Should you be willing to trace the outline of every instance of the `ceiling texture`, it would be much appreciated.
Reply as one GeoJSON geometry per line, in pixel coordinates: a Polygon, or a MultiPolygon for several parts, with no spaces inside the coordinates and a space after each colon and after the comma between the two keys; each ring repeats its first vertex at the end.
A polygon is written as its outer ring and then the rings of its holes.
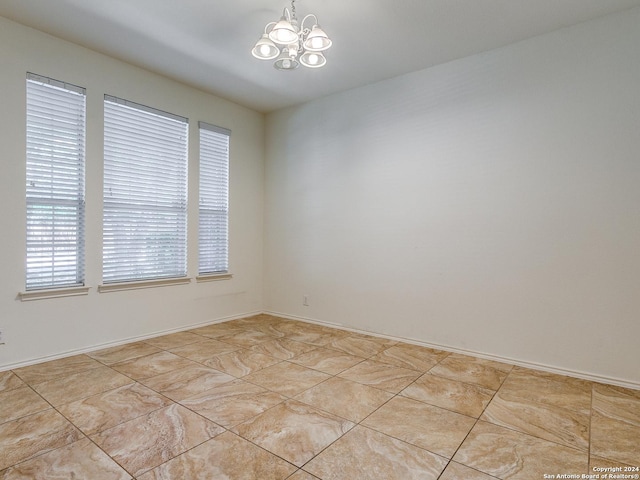
{"type": "Polygon", "coordinates": [[[169,77],[261,112],[267,112],[507,45],[525,39],[640,5],[640,0],[297,0],[296,11],[299,19],[310,13],[316,14],[322,27],[333,41],[333,46],[326,53],[327,65],[320,69],[299,68],[294,71],[276,71],[270,61],[259,61],[249,53],[268,22],[278,20],[284,7],[291,7],[289,0],[0,0],[0,16],[169,77]]]}

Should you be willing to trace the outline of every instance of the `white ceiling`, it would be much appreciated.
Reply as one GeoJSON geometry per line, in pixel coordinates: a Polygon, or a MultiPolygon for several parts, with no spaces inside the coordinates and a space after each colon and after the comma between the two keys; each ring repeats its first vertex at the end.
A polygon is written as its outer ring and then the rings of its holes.
{"type": "Polygon", "coordinates": [[[308,13],[316,14],[323,28],[333,40],[333,46],[327,53],[328,65],[318,70],[302,68],[292,72],[275,71],[271,62],[255,60],[249,52],[269,21],[278,20],[289,0],[0,0],[0,15],[23,24],[170,77],[259,111],[266,112],[499,47],[567,26],[640,5],[639,0],[295,0],[299,19],[308,13]]]}

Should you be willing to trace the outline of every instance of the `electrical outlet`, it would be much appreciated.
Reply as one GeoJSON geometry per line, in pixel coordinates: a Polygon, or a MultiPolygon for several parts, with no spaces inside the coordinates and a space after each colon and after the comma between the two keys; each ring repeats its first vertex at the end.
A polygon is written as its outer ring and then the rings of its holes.
{"type": "Polygon", "coordinates": [[[309,296],[308,294],[304,294],[303,297],[303,306],[309,306],[309,296]]]}

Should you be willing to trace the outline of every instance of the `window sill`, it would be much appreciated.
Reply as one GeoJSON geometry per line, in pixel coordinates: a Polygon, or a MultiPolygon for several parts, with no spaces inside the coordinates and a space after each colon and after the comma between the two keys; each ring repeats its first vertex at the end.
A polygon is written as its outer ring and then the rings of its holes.
{"type": "Polygon", "coordinates": [[[203,282],[207,282],[225,280],[232,279],[233,275],[229,273],[221,273],[217,274],[208,274],[200,275],[196,277],[196,282],[200,283],[203,282]]]}
{"type": "Polygon", "coordinates": [[[104,284],[98,286],[98,293],[106,293],[120,291],[139,289],[162,287],[167,286],[188,284],[191,282],[191,278],[186,277],[182,278],[176,278],[152,280],[104,284]]]}
{"type": "Polygon", "coordinates": [[[71,287],[67,288],[60,288],[37,290],[18,293],[18,298],[22,301],[29,301],[54,298],[76,296],[88,295],[90,287],[71,287]]]}

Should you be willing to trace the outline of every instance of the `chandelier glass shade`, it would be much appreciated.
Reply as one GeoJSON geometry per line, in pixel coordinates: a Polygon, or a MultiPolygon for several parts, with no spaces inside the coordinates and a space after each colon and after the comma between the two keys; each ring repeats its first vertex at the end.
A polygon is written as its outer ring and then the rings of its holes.
{"type": "Polygon", "coordinates": [[[294,70],[301,64],[306,67],[313,68],[318,68],[326,65],[326,59],[323,52],[332,46],[332,42],[318,24],[317,17],[313,14],[306,15],[301,22],[298,22],[295,9],[295,0],[291,1],[291,10],[285,7],[281,19],[277,22],[272,22],[267,24],[261,37],[252,49],[252,56],[262,60],[275,60],[274,67],[279,70],[294,70]],[[311,28],[304,26],[309,18],[311,28]]]}

